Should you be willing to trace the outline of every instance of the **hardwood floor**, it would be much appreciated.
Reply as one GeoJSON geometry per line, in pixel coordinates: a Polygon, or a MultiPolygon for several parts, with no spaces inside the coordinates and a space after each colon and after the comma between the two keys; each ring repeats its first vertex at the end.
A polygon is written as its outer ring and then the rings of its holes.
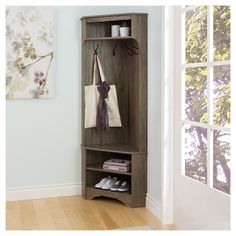
{"type": "Polygon", "coordinates": [[[80,196],[68,196],[70,197],[51,198],[45,199],[29,200],[10,202],[6,202],[6,230],[41,230],[45,229],[58,230],[97,230],[114,229],[146,225],[151,225],[158,229],[172,229],[172,226],[162,226],[159,220],[152,215],[146,208],[128,208],[121,203],[115,200],[99,198],[94,200],[85,200],[80,196]]]}

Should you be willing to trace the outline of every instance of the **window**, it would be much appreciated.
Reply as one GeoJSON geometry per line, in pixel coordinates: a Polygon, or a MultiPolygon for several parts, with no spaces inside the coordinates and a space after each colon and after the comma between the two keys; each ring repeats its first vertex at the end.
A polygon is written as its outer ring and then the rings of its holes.
{"type": "Polygon", "coordinates": [[[182,93],[182,119],[182,136],[183,174],[202,183],[219,190],[230,195],[230,6],[199,6],[193,7],[187,6],[182,9],[182,28],[184,29],[182,35],[182,65],[181,69],[182,73],[182,93]]]}

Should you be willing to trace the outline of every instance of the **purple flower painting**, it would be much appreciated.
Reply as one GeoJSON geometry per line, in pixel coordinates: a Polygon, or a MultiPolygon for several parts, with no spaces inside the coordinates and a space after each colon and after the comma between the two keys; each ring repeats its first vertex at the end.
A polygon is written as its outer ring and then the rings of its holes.
{"type": "Polygon", "coordinates": [[[54,40],[53,25],[54,11],[52,7],[25,7],[21,6],[19,7],[7,7],[6,10],[6,98],[9,99],[32,98],[48,98],[52,97],[53,59],[53,38],[54,40]]]}

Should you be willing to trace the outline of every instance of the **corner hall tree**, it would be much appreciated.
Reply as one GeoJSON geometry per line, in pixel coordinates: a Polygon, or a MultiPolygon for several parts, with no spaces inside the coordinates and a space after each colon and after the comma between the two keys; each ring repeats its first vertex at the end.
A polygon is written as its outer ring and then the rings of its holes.
{"type": "Polygon", "coordinates": [[[132,207],[144,207],[147,188],[147,14],[137,13],[127,13],[123,14],[89,16],[83,17],[82,19],[82,142],[81,146],[82,154],[82,194],[85,199],[91,199],[101,196],[118,199],[126,205],[132,207]],[[85,108],[84,91],[85,86],[91,84],[92,78],[92,64],[94,52],[98,44],[97,52],[102,64],[107,83],[116,85],[118,101],[122,125],[122,127],[111,127],[107,130],[100,133],[96,133],[96,128],[84,128],[84,112],[85,108]],[[95,188],[95,184],[103,178],[109,176],[115,176],[121,179],[126,180],[132,185],[128,192],[114,192],[95,188]],[[102,164],[110,158],[129,160],[131,161],[131,170],[127,172],[123,172],[103,169],[102,164]],[[111,25],[120,25],[124,22],[131,28],[131,32],[130,36],[124,37],[111,37],[111,25]]]}

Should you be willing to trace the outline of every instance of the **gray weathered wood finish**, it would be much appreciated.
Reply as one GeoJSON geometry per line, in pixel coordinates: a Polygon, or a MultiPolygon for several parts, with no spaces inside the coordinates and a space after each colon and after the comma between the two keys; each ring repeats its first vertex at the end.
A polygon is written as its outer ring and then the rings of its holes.
{"type": "MultiPolygon", "coordinates": [[[[98,196],[104,196],[113,197],[118,199],[131,207],[138,207],[145,206],[146,185],[147,171],[146,167],[147,157],[147,14],[137,13],[128,13],[122,14],[82,17],[82,111],[82,162],[83,194],[84,198],[91,199],[98,196]],[[94,48],[99,44],[98,54],[103,67],[106,80],[109,84],[116,84],[118,101],[122,124],[122,127],[110,128],[107,131],[97,134],[95,128],[84,129],[84,108],[85,104],[84,97],[84,86],[92,84],[92,67],[94,48]],[[107,176],[111,173],[104,172],[100,167],[103,161],[113,157],[116,158],[127,159],[128,155],[132,161],[132,172],[128,175],[121,175],[128,178],[131,183],[131,192],[127,194],[108,192],[98,190],[93,187],[103,176],[107,176]],[[111,38],[111,24],[121,24],[125,19],[131,28],[131,35],[126,38],[111,38]],[[136,47],[138,54],[129,55],[127,47],[132,48],[136,47]],[[116,45],[116,56],[112,55],[113,49],[116,45]]],[[[98,84],[101,78],[97,78],[98,84]]]]}

